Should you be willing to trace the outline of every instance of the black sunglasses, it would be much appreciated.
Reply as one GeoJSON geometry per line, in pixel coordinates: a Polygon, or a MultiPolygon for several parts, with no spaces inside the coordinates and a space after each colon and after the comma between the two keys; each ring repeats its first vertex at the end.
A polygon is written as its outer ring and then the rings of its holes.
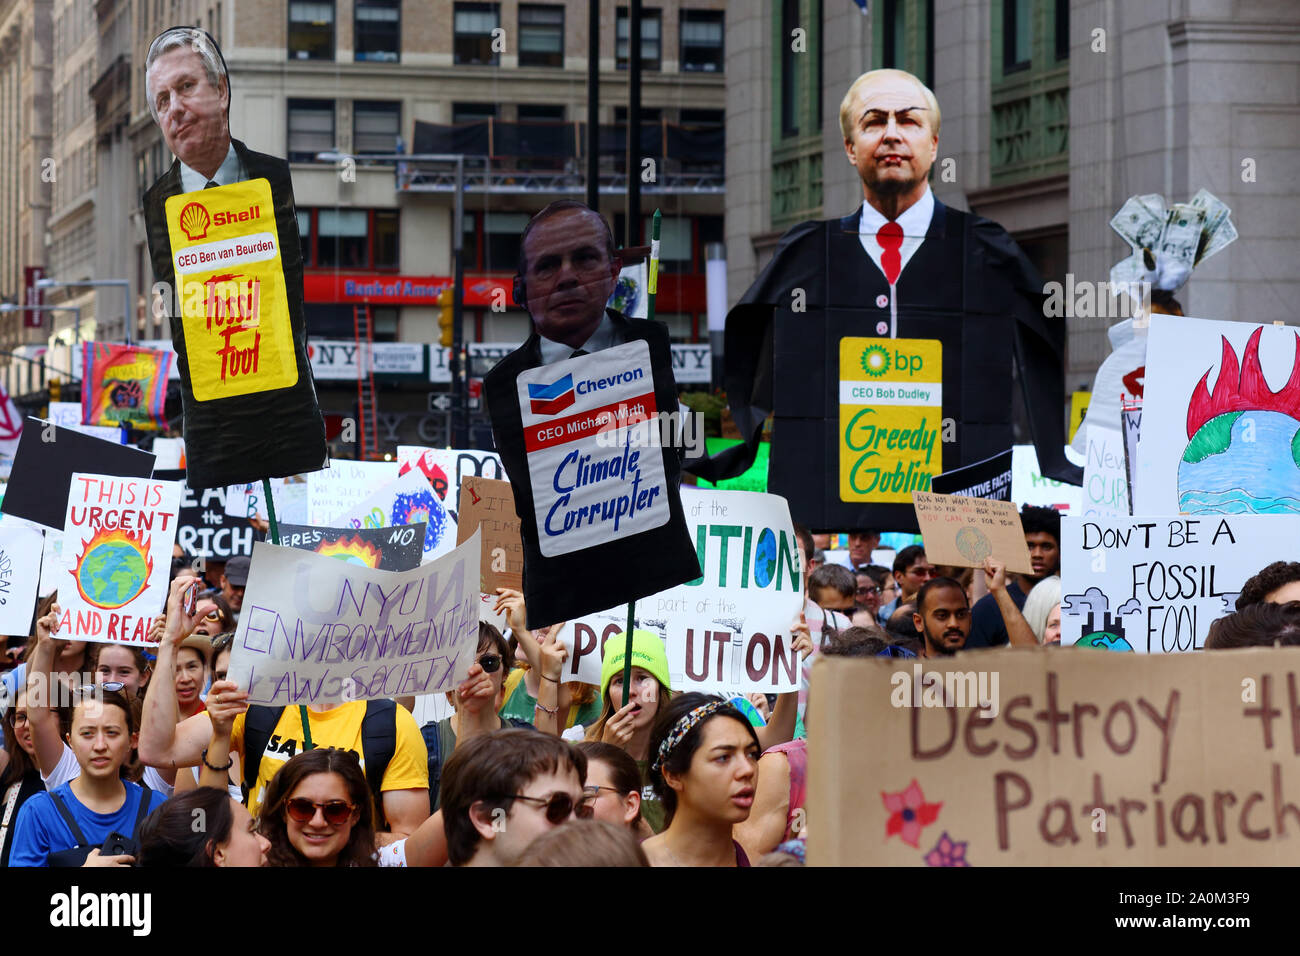
{"type": "Polygon", "coordinates": [[[575,803],[571,795],[562,792],[553,794],[550,798],[531,797],[521,794],[507,795],[497,799],[523,800],[544,806],[547,820],[554,825],[562,824],[572,815],[582,819],[590,818],[594,813],[594,808],[584,799],[575,803]]]}
{"type": "Polygon", "coordinates": [[[485,673],[494,673],[501,667],[502,661],[502,657],[497,654],[483,654],[476,659],[485,673]]]}

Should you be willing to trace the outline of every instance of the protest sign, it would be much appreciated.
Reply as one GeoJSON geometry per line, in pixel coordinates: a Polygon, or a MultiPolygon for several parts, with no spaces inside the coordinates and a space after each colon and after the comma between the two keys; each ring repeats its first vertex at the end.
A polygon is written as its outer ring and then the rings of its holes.
{"type": "MultiPolygon", "coordinates": [[[[156,456],[132,447],[106,441],[29,417],[23,430],[5,496],[0,508],[4,512],[60,532],[64,530],[72,474],[93,466],[99,475],[148,478],[152,471],[156,456]]],[[[170,554],[165,565],[170,567],[170,554]]]]}
{"type": "MultiPolygon", "coordinates": [[[[307,476],[290,476],[285,478],[269,479],[266,483],[270,486],[278,521],[292,523],[307,523],[307,476]]],[[[265,495],[264,482],[234,484],[227,488],[226,507],[228,515],[249,519],[254,518],[264,521],[268,520],[268,510],[265,495]]]]}
{"type": "Polygon", "coordinates": [[[404,475],[414,470],[424,475],[455,521],[459,520],[459,492],[465,477],[482,477],[501,480],[507,478],[500,458],[495,452],[472,449],[449,449],[418,446],[397,446],[398,475],[404,475]]]}
{"type": "Polygon", "coordinates": [[[188,557],[200,557],[222,562],[235,555],[250,556],[257,533],[246,519],[234,517],[227,513],[227,489],[223,487],[195,490],[184,483],[186,472],[177,470],[155,470],[152,476],[158,480],[181,482],[181,496],[176,539],[188,557]]]}
{"type": "Polygon", "coordinates": [[[480,598],[477,586],[480,541],[476,535],[450,553],[410,571],[388,572],[354,565],[295,548],[279,547],[262,542],[255,545],[247,588],[232,651],[228,677],[249,692],[249,703],[271,705],[313,705],[382,697],[446,692],[465,679],[477,648],[480,598]]]}
{"type": "Polygon", "coordinates": [[[839,342],[839,422],[841,439],[839,447],[839,499],[846,502],[906,503],[914,490],[929,491],[931,478],[943,470],[943,448],[939,440],[943,415],[942,344],[934,340],[845,337],[839,342]]]}
{"type": "Polygon", "coordinates": [[[991,556],[1005,563],[1008,572],[1032,574],[1033,570],[1019,514],[1014,504],[1008,502],[916,491],[912,493],[928,560],[934,564],[981,568],[986,558],[991,556]]]}
{"type": "MultiPolygon", "coordinates": [[[[61,531],[43,530],[44,542],[42,553],[40,577],[38,592],[42,598],[57,590],[65,570],[62,553],[63,543],[63,535],[61,531]]],[[[9,516],[5,516],[5,520],[13,520],[9,516]]]]}
{"type": "Polygon", "coordinates": [[[1300,467],[1292,444],[1300,424],[1300,336],[1294,328],[1156,315],[1151,320],[1134,510],[1136,514],[1218,513],[1300,513],[1300,467]]]}
{"type": "Polygon", "coordinates": [[[184,470],[185,464],[184,438],[167,438],[159,437],[154,439],[152,446],[152,450],[156,457],[155,469],[176,470],[184,470]]]}
{"type": "Polygon", "coordinates": [[[1300,814],[1300,768],[1293,754],[1300,746],[1300,723],[1273,719],[1292,702],[1299,669],[1293,649],[1263,649],[1133,658],[1083,651],[1035,652],[1001,648],[918,662],[819,657],[812,671],[808,752],[808,861],[810,865],[951,866],[1081,866],[1292,865],[1300,814]],[[871,746],[863,746],[864,728],[869,728],[871,746]]]}
{"type": "Polygon", "coordinates": [[[140,430],[160,430],[166,426],[165,406],[168,377],[174,354],[131,346],[87,341],[83,346],[82,421],[89,425],[112,426],[127,426],[140,430]]]}
{"type": "Polygon", "coordinates": [[[947,494],[1010,502],[1012,489],[1012,449],[1004,452],[979,462],[934,476],[931,482],[931,490],[937,494],[947,494]]]}
{"type": "Polygon", "coordinates": [[[1121,412],[1121,420],[1125,460],[1125,474],[1128,492],[1128,513],[1133,514],[1134,487],[1137,475],[1137,448],[1140,438],[1142,411],[1141,401],[1134,405],[1125,405],[1121,412]]]}
{"type": "Polygon", "coordinates": [[[355,529],[347,528],[325,528],[285,523],[279,523],[280,545],[307,550],[364,567],[390,571],[412,570],[422,562],[425,528],[423,524],[395,527],[355,529]]]}
{"type": "Polygon", "coordinates": [[[16,406],[4,388],[0,385],[0,457],[11,459],[15,456],[23,428],[24,421],[16,406]]]}
{"type": "MultiPolygon", "coordinates": [[[[785,499],[770,494],[682,488],[682,502],[693,530],[702,573],[699,579],[637,600],[635,627],[653,632],[665,642],[673,690],[782,693],[798,688],[800,657],[791,645],[791,627],[804,604],[798,547],[785,499]]],[[[570,648],[564,679],[599,684],[602,653],[605,641],[626,629],[627,608],[615,608],[572,620],[559,637],[570,648]]]]}
{"type": "Polygon", "coordinates": [[[328,525],[345,528],[377,528],[422,523],[426,525],[424,541],[424,562],[451,551],[456,542],[456,524],[437,495],[421,473],[409,472],[384,485],[364,500],[355,504],[348,510],[333,517],[328,525]]]}
{"type": "Polygon", "coordinates": [[[82,425],[82,405],[78,402],[50,402],[48,421],[56,425],[119,444],[125,443],[125,434],[120,426],[82,425]]]}
{"type": "Polygon", "coordinates": [[[0,520],[0,635],[21,635],[30,634],[37,595],[44,541],[41,530],[9,515],[0,520]]]}
{"type": "Polygon", "coordinates": [[[307,479],[307,524],[325,526],[333,525],[337,517],[348,511],[382,487],[397,478],[397,465],[393,462],[372,462],[334,459],[326,469],[310,473],[307,479]]]}
{"type": "MultiPolygon", "coordinates": [[[[1079,486],[1049,478],[1043,475],[1039,466],[1035,448],[1031,445],[1015,445],[1012,449],[1012,501],[1021,506],[1028,505],[1043,507],[1052,507],[1063,513],[1078,513],[1082,504],[1082,491],[1079,486]]],[[[1072,464],[1081,465],[1086,461],[1081,453],[1077,453],[1069,446],[1065,446],[1065,455],[1072,464]]]]}
{"type": "Polygon", "coordinates": [[[1213,620],[1235,610],[1235,601],[1246,580],[1275,560],[1300,560],[1300,516],[1255,514],[1158,517],[1126,516],[1108,519],[1064,518],[1062,522],[1062,646],[1077,644],[1143,653],[1184,651],[1202,648],[1213,620]]]}
{"type": "Polygon", "coordinates": [[[60,636],[65,639],[145,645],[153,618],[165,605],[181,495],[180,484],[157,480],[76,473],[71,476],[63,544],[64,573],[58,588],[62,612],[60,636]]]}
{"type": "Polygon", "coordinates": [[[1104,426],[1099,422],[1093,422],[1087,430],[1082,503],[1078,513],[1083,516],[1104,518],[1124,516],[1129,513],[1129,493],[1126,467],[1124,438],[1118,416],[1113,426],[1104,426]]]}
{"type": "Polygon", "coordinates": [[[460,494],[461,508],[457,531],[457,544],[462,543],[477,529],[482,537],[482,560],[480,572],[480,591],[491,596],[497,588],[522,589],[523,549],[520,533],[520,520],[517,515],[509,482],[475,477],[467,477],[462,480],[460,494]]]}

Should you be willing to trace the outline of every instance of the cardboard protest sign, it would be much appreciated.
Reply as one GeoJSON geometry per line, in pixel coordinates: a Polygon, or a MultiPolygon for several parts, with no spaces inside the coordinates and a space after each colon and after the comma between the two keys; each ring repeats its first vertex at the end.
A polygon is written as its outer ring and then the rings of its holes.
{"type": "MultiPolygon", "coordinates": [[[[800,657],[791,645],[791,627],[804,604],[798,547],[785,499],[770,494],[682,488],[682,501],[693,531],[703,575],[699,579],[637,600],[635,626],[655,633],[665,642],[673,690],[782,693],[798,688],[800,657]]],[[[604,642],[626,629],[627,608],[614,608],[572,620],[559,637],[571,648],[564,679],[599,684],[604,642]]]]}
{"type": "Polygon", "coordinates": [[[67,502],[63,550],[64,573],[58,587],[62,612],[60,636],[68,639],[145,645],[153,617],[162,610],[166,600],[181,494],[179,484],[157,480],[74,473],[67,502]]]}
{"type": "Polygon", "coordinates": [[[485,377],[484,386],[496,446],[512,486],[524,549],[524,591],[529,627],[537,627],[615,606],[695,579],[701,573],[679,500],[680,453],[672,438],[680,420],[667,329],[661,322],[628,319],[609,313],[623,344],[545,365],[527,343],[501,360],[485,377]]]}
{"type": "Polygon", "coordinates": [[[450,551],[456,544],[456,525],[440,499],[419,472],[410,472],[384,485],[364,500],[355,504],[348,510],[333,517],[329,524],[338,527],[358,529],[408,525],[423,523],[426,527],[423,549],[423,560],[427,562],[450,551]]]}
{"type": "Polygon", "coordinates": [[[30,633],[38,590],[44,537],[39,529],[12,517],[6,516],[0,519],[0,635],[21,635],[30,633]]]}
{"type": "Polygon", "coordinates": [[[1155,314],[1151,321],[1145,378],[1145,391],[1134,508],[1136,514],[1273,514],[1300,513],[1300,467],[1295,436],[1300,429],[1300,334],[1293,328],[1228,321],[1212,321],[1155,314]]]}
{"type": "Polygon", "coordinates": [[[248,692],[250,703],[272,705],[339,703],[350,700],[447,692],[465,678],[477,647],[480,596],[477,587],[480,542],[476,535],[449,554],[410,571],[390,572],[367,568],[295,548],[279,547],[262,542],[255,545],[248,584],[233,646],[229,676],[248,692]]]}
{"type": "MultiPolygon", "coordinates": [[[[0,510],[62,533],[65,526],[71,480],[74,472],[94,467],[98,475],[149,478],[156,457],[136,448],[106,441],[29,417],[23,430],[11,475],[0,510]]],[[[170,554],[166,563],[170,568],[170,554]]]]}
{"type": "Polygon", "coordinates": [[[227,489],[223,487],[195,490],[185,484],[186,472],[177,470],[154,470],[153,477],[160,480],[179,482],[181,486],[181,498],[177,526],[176,540],[188,556],[223,561],[237,555],[247,556],[251,555],[256,532],[246,519],[234,517],[227,513],[227,489]]]}
{"type": "Polygon", "coordinates": [[[480,591],[491,596],[497,588],[522,589],[523,547],[520,532],[520,520],[517,515],[509,482],[475,477],[467,477],[462,480],[460,492],[461,508],[457,531],[457,544],[462,543],[477,529],[482,537],[482,554],[480,591]]]}
{"type": "Polygon", "coordinates": [[[1300,670],[1292,648],[1126,658],[1104,653],[1002,649],[918,662],[820,657],[813,668],[809,700],[808,861],[810,865],[949,866],[1189,866],[1292,865],[1300,813],[1300,769],[1292,748],[1300,748],[1300,726],[1284,717],[1300,670]],[[871,746],[863,746],[864,727],[870,729],[871,746]]]}
{"type": "Polygon", "coordinates": [[[280,545],[306,550],[361,566],[390,571],[410,570],[421,564],[425,528],[424,524],[370,529],[326,528],[280,523],[280,545]]]}
{"type": "Polygon", "coordinates": [[[1165,517],[1126,516],[1110,519],[1063,518],[1061,548],[1062,571],[1061,642],[1149,654],[1203,648],[1212,621],[1235,610],[1235,602],[1246,580],[1275,560],[1300,561],[1300,516],[1239,514],[1165,517]]]}
{"type": "Polygon", "coordinates": [[[917,520],[920,525],[927,559],[934,564],[981,568],[986,558],[992,556],[1005,563],[1008,572],[1032,574],[1033,570],[1019,514],[1014,504],[1003,501],[913,491],[917,520]]]}
{"type": "Polygon", "coordinates": [[[459,493],[463,480],[468,477],[480,477],[503,480],[506,476],[500,457],[495,452],[473,449],[450,449],[419,446],[397,446],[398,474],[404,475],[413,470],[423,474],[455,520],[459,520],[459,493]]]}
{"type": "Polygon", "coordinates": [[[935,475],[931,482],[931,490],[937,494],[947,494],[1004,501],[1010,501],[1012,492],[1012,449],[979,462],[952,470],[941,475],[935,475]]]}
{"type": "Polygon", "coordinates": [[[329,526],[338,517],[382,487],[397,478],[397,465],[392,462],[374,462],[343,460],[334,460],[327,469],[309,473],[307,481],[307,524],[329,526]]]}
{"type": "Polygon", "coordinates": [[[172,353],[137,347],[87,341],[83,346],[82,419],[86,424],[108,426],[124,425],[141,430],[160,430],[166,426],[165,406],[168,376],[174,357],[172,353]]]}
{"type": "MultiPolygon", "coordinates": [[[[1038,464],[1036,452],[1032,445],[1015,445],[1012,449],[1012,501],[1021,506],[1028,505],[1053,508],[1064,513],[1078,513],[1082,504],[1082,491],[1080,487],[1044,476],[1038,464]]],[[[1067,457],[1073,464],[1082,465],[1085,458],[1066,445],[1064,451],[1067,457]]]]}

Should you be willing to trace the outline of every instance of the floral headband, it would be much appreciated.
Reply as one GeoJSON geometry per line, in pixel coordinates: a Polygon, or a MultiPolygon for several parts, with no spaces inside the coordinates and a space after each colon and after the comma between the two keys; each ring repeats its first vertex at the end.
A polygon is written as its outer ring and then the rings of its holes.
{"type": "Polygon", "coordinates": [[[651,768],[658,773],[672,752],[692,730],[696,726],[705,718],[723,709],[736,710],[728,700],[714,700],[692,710],[680,718],[658,749],[657,755],[651,768]]]}

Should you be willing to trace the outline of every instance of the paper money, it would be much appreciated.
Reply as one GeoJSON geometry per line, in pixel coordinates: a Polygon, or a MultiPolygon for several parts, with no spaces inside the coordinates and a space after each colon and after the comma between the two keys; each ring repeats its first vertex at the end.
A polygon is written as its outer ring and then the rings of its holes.
{"type": "Polygon", "coordinates": [[[1188,274],[1193,268],[1200,245],[1201,233],[1206,217],[1205,210],[1187,203],[1176,203],[1169,209],[1164,229],[1156,251],[1172,263],[1176,263],[1185,267],[1188,274]]]}
{"type": "Polygon", "coordinates": [[[1191,206],[1205,210],[1205,219],[1194,265],[1198,266],[1204,260],[1235,240],[1239,236],[1230,219],[1231,211],[1227,205],[1205,189],[1200,189],[1191,201],[1191,206]]]}
{"type": "Polygon", "coordinates": [[[1163,214],[1163,200],[1160,201],[1160,214],[1140,197],[1135,196],[1129,198],[1110,221],[1110,226],[1136,250],[1144,248],[1155,249],[1165,226],[1165,218],[1163,214]]]}

